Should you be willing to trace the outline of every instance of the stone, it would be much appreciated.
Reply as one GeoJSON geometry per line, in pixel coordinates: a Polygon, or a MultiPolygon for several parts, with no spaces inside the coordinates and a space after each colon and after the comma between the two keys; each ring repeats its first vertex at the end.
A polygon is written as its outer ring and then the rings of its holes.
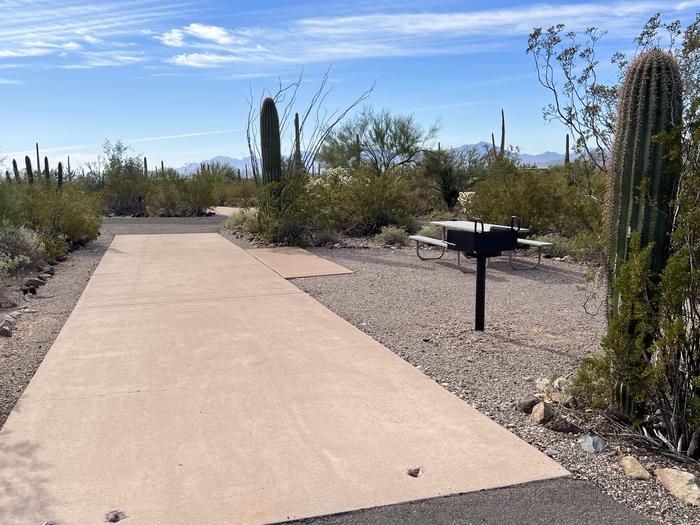
{"type": "Polygon", "coordinates": [[[43,273],[53,275],[51,276],[55,275],[55,268],[52,266],[48,266],[44,271],[43,273]]]}
{"type": "Polygon", "coordinates": [[[16,327],[16,319],[10,315],[4,315],[1,323],[10,325],[12,328],[16,327]]]}
{"type": "Polygon", "coordinates": [[[525,397],[516,403],[516,408],[517,410],[526,414],[531,414],[534,407],[541,402],[539,398],[533,395],[530,395],[525,397]]]}
{"type": "Polygon", "coordinates": [[[116,523],[126,518],[126,514],[120,511],[109,511],[105,516],[105,521],[108,522],[112,523],[116,523]]]}
{"type": "Polygon", "coordinates": [[[657,478],[661,483],[673,496],[686,503],[692,505],[700,506],[700,482],[696,476],[690,473],[678,469],[666,468],[654,470],[657,478]]]}
{"type": "Polygon", "coordinates": [[[553,402],[560,404],[566,407],[572,407],[573,399],[571,395],[564,392],[558,391],[553,391],[548,393],[547,398],[553,402]]]}
{"type": "Polygon", "coordinates": [[[547,448],[544,452],[544,454],[550,457],[554,457],[554,456],[558,455],[558,451],[556,449],[549,447],[551,448],[547,448]]]}
{"type": "Polygon", "coordinates": [[[26,285],[21,287],[21,291],[26,295],[28,293],[32,294],[32,295],[36,294],[36,290],[37,291],[35,286],[26,286],[26,285]]]}
{"type": "Polygon", "coordinates": [[[45,280],[43,281],[47,281],[49,279],[53,278],[53,276],[52,274],[44,273],[38,276],[39,278],[45,280]]]}
{"type": "Polygon", "coordinates": [[[591,454],[597,453],[602,451],[606,447],[607,443],[602,437],[590,434],[586,434],[578,438],[579,444],[583,450],[591,454]]]}
{"type": "Polygon", "coordinates": [[[694,432],[691,439],[687,452],[688,456],[694,459],[700,459],[700,428],[694,432]]]}
{"type": "Polygon", "coordinates": [[[555,415],[552,409],[548,403],[540,402],[534,406],[530,415],[531,421],[536,424],[543,424],[553,419],[555,415]]]}
{"type": "Polygon", "coordinates": [[[24,286],[28,287],[29,288],[34,287],[35,289],[46,284],[43,280],[36,278],[30,278],[25,281],[24,286]]]}
{"type": "Polygon", "coordinates": [[[38,313],[38,310],[29,308],[25,308],[23,311],[23,313],[32,314],[38,313]]]}
{"type": "Polygon", "coordinates": [[[651,474],[648,471],[635,457],[627,455],[621,458],[618,463],[622,468],[626,476],[633,479],[644,480],[648,480],[652,478],[651,474]]]}
{"type": "Polygon", "coordinates": [[[550,380],[546,378],[540,378],[536,380],[535,384],[538,391],[543,392],[547,390],[550,385],[550,380]]]}
{"type": "Polygon", "coordinates": [[[8,325],[4,324],[0,324],[0,336],[5,337],[12,337],[12,327],[8,325]]]}
{"type": "Polygon", "coordinates": [[[558,416],[549,422],[544,425],[547,429],[558,432],[563,433],[577,433],[581,432],[581,428],[575,424],[560,416],[558,416]]]}
{"type": "Polygon", "coordinates": [[[14,311],[9,314],[9,315],[14,318],[17,319],[20,317],[21,317],[22,313],[21,311],[14,311]]]}
{"type": "Polygon", "coordinates": [[[416,478],[420,476],[422,474],[422,470],[421,466],[416,468],[412,468],[407,470],[407,474],[412,477],[416,478]]]}

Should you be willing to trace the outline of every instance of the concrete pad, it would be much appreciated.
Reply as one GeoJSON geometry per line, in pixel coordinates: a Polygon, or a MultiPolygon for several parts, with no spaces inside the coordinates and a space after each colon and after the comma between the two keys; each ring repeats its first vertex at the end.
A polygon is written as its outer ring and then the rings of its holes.
{"type": "Polygon", "coordinates": [[[121,510],[132,524],[269,523],[559,477],[569,474],[563,468],[430,380],[419,371],[232,244],[215,236],[117,237],[99,267],[116,271],[94,275],[80,301],[0,433],[0,524],[42,523],[49,520],[65,525],[103,522],[106,511],[121,510]],[[150,281],[165,272],[172,284],[155,303],[150,281]],[[199,286],[187,264],[172,265],[175,252],[184,261],[211,260],[199,268],[199,286]],[[422,467],[421,477],[407,476],[407,468],[422,467]],[[217,297],[207,282],[223,283],[217,297]],[[254,278],[257,289],[239,275],[254,278]],[[122,273],[114,259],[125,261],[122,273]],[[143,286],[130,286],[130,280],[138,280],[143,286]]]}
{"type": "Polygon", "coordinates": [[[247,251],[261,262],[286,279],[292,278],[342,274],[354,273],[352,271],[342,266],[321,257],[315,255],[301,248],[293,247],[282,247],[278,248],[272,248],[252,249],[247,251]]]}

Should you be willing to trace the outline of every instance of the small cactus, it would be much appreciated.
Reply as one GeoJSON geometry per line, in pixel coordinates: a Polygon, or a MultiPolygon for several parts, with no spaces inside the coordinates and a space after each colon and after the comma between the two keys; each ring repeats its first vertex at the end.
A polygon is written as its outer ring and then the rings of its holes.
{"type": "Polygon", "coordinates": [[[278,113],[273,99],[268,97],[263,102],[260,114],[260,129],[262,172],[263,184],[280,181],[282,171],[281,162],[281,145],[278,113]]]}
{"type": "Polygon", "coordinates": [[[31,185],[34,181],[34,176],[32,168],[31,161],[29,155],[25,156],[25,167],[27,179],[27,180],[31,185]]]}
{"type": "Polygon", "coordinates": [[[12,181],[10,174],[8,170],[6,170],[5,173],[5,178],[8,183],[12,181]]]}
{"type": "Polygon", "coordinates": [[[295,113],[294,123],[295,129],[295,144],[294,163],[294,167],[297,171],[301,171],[303,167],[302,161],[301,150],[301,138],[299,117],[298,113],[295,113]]]}

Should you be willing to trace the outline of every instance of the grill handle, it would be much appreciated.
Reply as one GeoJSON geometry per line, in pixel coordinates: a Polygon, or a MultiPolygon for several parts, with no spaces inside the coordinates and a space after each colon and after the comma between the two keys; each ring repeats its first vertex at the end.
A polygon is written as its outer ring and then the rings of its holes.
{"type": "Polygon", "coordinates": [[[516,230],[514,231],[519,232],[521,228],[521,223],[520,219],[516,216],[511,216],[510,222],[510,226],[511,230],[516,230]]]}
{"type": "Polygon", "coordinates": [[[479,218],[475,218],[473,219],[474,225],[474,233],[481,233],[483,234],[485,230],[483,220],[479,218]],[[481,232],[479,232],[478,227],[479,223],[481,226],[481,232]]]}

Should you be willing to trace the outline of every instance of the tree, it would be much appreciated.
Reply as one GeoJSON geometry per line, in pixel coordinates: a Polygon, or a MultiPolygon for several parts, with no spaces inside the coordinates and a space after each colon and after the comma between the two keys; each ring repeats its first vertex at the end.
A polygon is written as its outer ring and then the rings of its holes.
{"type": "Polygon", "coordinates": [[[437,123],[425,129],[410,115],[393,115],[386,109],[376,111],[368,106],[359,115],[343,124],[327,138],[319,154],[319,159],[331,167],[353,167],[359,158],[360,162],[369,164],[378,175],[399,166],[414,166],[420,159],[428,143],[435,138],[438,130],[437,123]]]}
{"type": "Polygon", "coordinates": [[[470,147],[462,150],[434,150],[425,152],[423,163],[425,174],[437,187],[448,209],[453,209],[457,202],[460,192],[467,191],[485,176],[486,168],[486,158],[476,147],[470,147]]]}

